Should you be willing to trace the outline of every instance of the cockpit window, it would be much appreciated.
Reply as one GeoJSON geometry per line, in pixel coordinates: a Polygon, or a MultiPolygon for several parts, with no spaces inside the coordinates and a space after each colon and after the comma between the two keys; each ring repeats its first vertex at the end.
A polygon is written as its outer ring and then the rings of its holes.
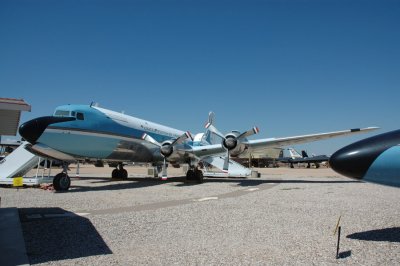
{"type": "Polygon", "coordinates": [[[71,116],[70,115],[70,112],[69,111],[61,110],[56,110],[54,116],[67,117],[71,116]]]}
{"type": "Polygon", "coordinates": [[[84,120],[84,114],[79,112],[78,112],[76,116],[77,119],[80,120],[84,120]]]}

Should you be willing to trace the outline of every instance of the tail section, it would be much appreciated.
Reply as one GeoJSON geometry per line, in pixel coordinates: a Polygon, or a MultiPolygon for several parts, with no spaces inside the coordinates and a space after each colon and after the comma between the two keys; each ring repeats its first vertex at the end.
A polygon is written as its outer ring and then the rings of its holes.
{"type": "Polygon", "coordinates": [[[304,150],[302,150],[302,157],[304,158],[308,158],[309,157],[306,151],[304,150]]]}
{"type": "MultiPolygon", "coordinates": [[[[202,138],[202,140],[208,143],[209,144],[216,144],[221,142],[219,141],[221,141],[217,135],[212,133],[209,129],[207,129],[207,130],[204,134],[202,138]]],[[[214,125],[215,121],[215,113],[211,111],[210,111],[208,116],[208,120],[206,124],[206,125],[210,125],[214,125]]],[[[207,126],[206,126],[206,128],[209,128],[207,126]]]]}
{"type": "Polygon", "coordinates": [[[287,149],[289,150],[290,156],[292,159],[302,158],[302,157],[297,151],[292,148],[287,149]]]}

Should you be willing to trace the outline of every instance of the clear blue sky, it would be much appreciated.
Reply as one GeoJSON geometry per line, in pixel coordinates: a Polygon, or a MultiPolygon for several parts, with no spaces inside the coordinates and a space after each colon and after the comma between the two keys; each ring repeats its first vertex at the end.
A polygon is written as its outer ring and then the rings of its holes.
{"type": "Polygon", "coordinates": [[[261,131],[258,137],[280,137],[339,130],[356,127],[377,126],[383,128],[374,133],[302,145],[298,146],[314,153],[331,153],[343,146],[359,139],[398,128],[400,89],[400,1],[295,0],[277,1],[135,1],[11,0],[1,0],[0,8],[0,97],[22,98],[32,105],[32,113],[23,113],[22,122],[38,116],[50,115],[56,106],[69,103],[88,104],[92,101],[100,102],[100,106],[196,133],[202,131],[209,110],[216,112],[216,125],[223,133],[233,129],[245,130],[257,124],[261,131]]]}

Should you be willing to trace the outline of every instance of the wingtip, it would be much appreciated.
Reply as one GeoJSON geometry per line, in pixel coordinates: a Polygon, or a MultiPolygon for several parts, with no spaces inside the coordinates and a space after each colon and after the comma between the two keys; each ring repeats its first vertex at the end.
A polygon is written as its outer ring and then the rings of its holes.
{"type": "Polygon", "coordinates": [[[374,127],[370,127],[362,128],[361,131],[371,131],[380,129],[380,127],[378,127],[372,126],[374,127]]]}
{"type": "Polygon", "coordinates": [[[356,128],[350,129],[351,132],[355,132],[366,131],[370,131],[380,129],[379,127],[367,127],[365,128],[356,128]]]}

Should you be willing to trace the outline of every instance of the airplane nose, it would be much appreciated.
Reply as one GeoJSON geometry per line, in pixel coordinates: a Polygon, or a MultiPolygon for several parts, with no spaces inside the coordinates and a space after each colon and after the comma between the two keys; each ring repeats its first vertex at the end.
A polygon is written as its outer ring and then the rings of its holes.
{"type": "Polygon", "coordinates": [[[366,151],[363,147],[354,146],[350,147],[348,146],[341,149],[334,153],[330,158],[329,163],[333,170],[345,176],[358,179],[362,179],[366,172],[373,161],[370,155],[370,151],[366,151]]]}
{"type": "Polygon", "coordinates": [[[375,160],[385,151],[394,145],[398,140],[400,135],[400,131],[393,132],[398,136],[393,141],[393,133],[389,134],[383,134],[362,140],[349,145],[335,152],[330,158],[329,162],[332,169],[341,174],[352,178],[363,179],[368,170],[375,160]]]}
{"type": "Polygon", "coordinates": [[[75,120],[75,118],[71,117],[60,117],[47,116],[43,117],[40,117],[26,122],[22,124],[19,128],[19,134],[26,140],[33,144],[36,143],[36,142],[45,130],[50,124],[75,120]]]}

